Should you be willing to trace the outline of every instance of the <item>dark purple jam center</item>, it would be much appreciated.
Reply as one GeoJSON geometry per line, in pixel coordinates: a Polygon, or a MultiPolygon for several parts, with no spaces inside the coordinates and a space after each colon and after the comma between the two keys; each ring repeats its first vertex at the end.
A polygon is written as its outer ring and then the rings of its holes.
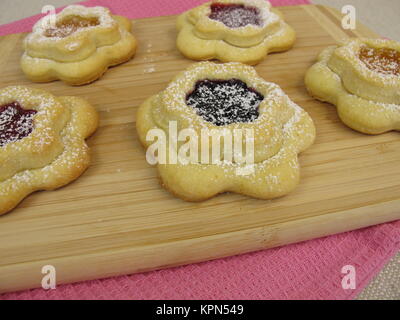
{"type": "Polygon", "coordinates": [[[246,6],[242,4],[231,4],[215,3],[211,5],[211,13],[209,16],[210,19],[216,20],[221,22],[230,28],[237,28],[246,26],[250,24],[258,26],[262,26],[262,20],[260,16],[260,12],[258,8],[250,6],[246,6]]]}
{"type": "Polygon", "coordinates": [[[222,126],[234,123],[247,123],[255,121],[259,115],[258,107],[264,97],[254,89],[248,87],[246,83],[238,79],[222,80],[210,80],[206,79],[197,82],[193,91],[187,95],[186,100],[187,105],[193,107],[198,115],[202,117],[205,121],[212,123],[217,126],[222,126]]]}
{"type": "Polygon", "coordinates": [[[26,110],[22,108],[18,102],[14,102],[1,106],[0,107],[0,148],[8,144],[19,140],[28,136],[32,132],[33,128],[33,121],[34,115],[38,112],[35,110],[26,110]]]}

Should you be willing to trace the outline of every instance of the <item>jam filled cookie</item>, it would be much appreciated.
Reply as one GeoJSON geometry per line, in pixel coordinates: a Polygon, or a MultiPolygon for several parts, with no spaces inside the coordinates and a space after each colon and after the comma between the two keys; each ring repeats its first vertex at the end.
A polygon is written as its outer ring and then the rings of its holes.
{"type": "Polygon", "coordinates": [[[21,60],[22,70],[31,81],[38,82],[47,82],[59,79],[71,85],[83,85],[97,80],[106,72],[108,68],[130,60],[134,56],[136,49],[136,41],[131,32],[131,21],[124,17],[111,15],[107,8],[99,7],[88,8],[80,5],[73,5],[65,8],[61,13],[57,14],[52,26],[47,16],[43,18],[34,25],[32,33],[28,35],[24,42],[25,51],[21,60]]]}
{"type": "Polygon", "coordinates": [[[137,129],[141,142],[147,149],[147,159],[151,165],[157,163],[163,186],[180,198],[189,201],[202,201],[223,192],[234,192],[262,199],[269,199],[282,196],[293,190],[299,182],[299,171],[298,154],[306,149],[313,143],[315,136],[315,128],[312,120],[306,112],[289,99],[278,85],[267,82],[260,78],[252,67],[239,63],[218,64],[210,62],[200,62],[190,67],[175,78],[164,91],[147,99],[140,107],[137,116],[137,129]]]}
{"type": "Polygon", "coordinates": [[[190,59],[199,60],[206,60],[217,59],[224,62],[240,62],[253,65],[259,63],[269,52],[280,52],[288,50],[293,46],[295,39],[295,31],[283,21],[282,15],[277,9],[272,9],[270,3],[264,0],[216,0],[202,5],[182,14],[178,19],[177,26],[179,32],[177,40],[177,46],[181,53],[190,59]]]}
{"type": "Polygon", "coordinates": [[[40,190],[52,190],[67,184],[79,177],[90,164],[89,150],[84,140],[96,130],[98,122],[98,115],[94,108],[83,99],[75,97],[56,97],[45,91],[18,86],[0,89],[0,215],[11,210],[30,193],[40,190]]]}
{"type": "Polygon", "coordinates": [[[339,117],[348,126],[355,130],[368,134],[379,134],[393,130],[400,130],[400,42],[380,39],[352,39],[342,45],[327,48],[319,55],[318,62],[308,70],[305,79],[306,85],[311,95],[320,100],[336,105],[339,117]]]}

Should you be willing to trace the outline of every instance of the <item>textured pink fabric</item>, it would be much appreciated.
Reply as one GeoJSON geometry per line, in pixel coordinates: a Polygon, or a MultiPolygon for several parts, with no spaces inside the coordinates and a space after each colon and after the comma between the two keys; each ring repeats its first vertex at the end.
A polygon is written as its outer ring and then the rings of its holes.
{"type": "Polygon", "coordinates": [[[223,259],[147,273],[133,275],[59,286],[57,290],[49,291],[38,289],[1,295],[0,299],[350,299],[355,297],[360,291],[383,266],[400,248],[400,221],[282,247],[223,259]],[[356,269],[356,290],[344,290],[341,286],[341,270],[344,265],[353,265],[356,269]]]}
{"type": "MultiPolygon", "coordinates": [[[[186,10],[203,3],[207,1],[204,0],[89,0],[80,3],[89,6],[105,6],[110,8],[114,14],[124,15],[130,19],[178,14],[186,10]]],[[[0,36],[8,34],[25,32],[29,32],[32,26],[42,15],[37,15],[25,19],[8,24],[0,26],[0,36]]],[[[274,5],[291,5],[308,4],[309,0],[269,0],[274,5]]]]}
{"type": "MultiPolygon", "coordinates": [[[[48,291],[38,289],[0,295],[0,300],[5,299],[349,299],[354,298],[393,255],[400,250],[400,221],[391,223],[274,249],[261,251],[223,259],[164,270],[60,286],[56,290],[48,291]],[[341,270],[344,265],[352,265],[356,267],[357,277],[357,288],[353,290],[344,290],[341,286],[341,270]]],[[[122,14],[131,18],[176,14],[203,2],[202,0],[152,0],[140,1],[118,0],[109,1],[103,0],[89,0],[84,4],[109,6],[115,14],[122,14]]],[[[38,16],[0,27],[0,35],[28,31],[38,16]]],[[[272,0],[273,5],[306,4],[306,0],[272,0]]]]}

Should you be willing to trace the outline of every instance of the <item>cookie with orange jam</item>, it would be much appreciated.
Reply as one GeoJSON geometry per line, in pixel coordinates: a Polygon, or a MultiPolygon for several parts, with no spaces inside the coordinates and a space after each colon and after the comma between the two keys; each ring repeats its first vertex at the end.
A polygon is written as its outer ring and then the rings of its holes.
{"type": "Polygon", "coordinates": [[[136,51],[136,40],[131,32],[131,21],[124,17],[112,15],[108,9],[103,7],[86,7],[79,5],[72,5],[67,7],[55,17],[53,24],[47,16],[38,21],[34,26],[32,31],[24,41],[24,53],[21,60],[21,66],[23,71],[29,79],[35,82],[47,82],[55,80],[61,80],[71,85],[83,85],[97,80],[106,72],[108,68],[125,62],[131,59],[136,51]]]}
{"type": "Polygon", "coordinates": [[[400,131],[400,43],[392,40],[376,39],[352,39],[341,45],[327,48],[319,55],[318,62],[309,69],[305,78],[306,86],[311,95],[320,100],[336,105],[340,119],[349,127],[366,134],[379,134],[394,130],[400,131]]]}

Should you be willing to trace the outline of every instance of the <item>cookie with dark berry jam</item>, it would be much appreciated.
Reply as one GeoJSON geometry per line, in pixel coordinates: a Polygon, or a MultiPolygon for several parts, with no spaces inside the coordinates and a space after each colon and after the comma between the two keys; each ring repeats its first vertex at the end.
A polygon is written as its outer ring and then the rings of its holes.
{"type": "Polygon", "coordinates": [[[193,91],[187,95],[186,102],[188,105],[195,109],[197,114],[202,117],[205,121],[210,122],[217,126],[222,126],[234,123],[247,123],[255,121],[259,115],[258,107],[264,97],[254,89],[248,87],[246,83],[238,79],[220,80],[212,80],[206,79],[197,82],[193,91]]]}
{"type": "Polygon", "coordinates": [[[215,3],[210,6],[211,10],[209,17],[211,19],[216,20],[221,22],[225,25],[230,28],[235,28],[244,27],[249,25],[262,26],[262,20],[260,14],[260,10],[257,8],[252,6],[248,6],[241,4],[231,4],[215,3]]]}

